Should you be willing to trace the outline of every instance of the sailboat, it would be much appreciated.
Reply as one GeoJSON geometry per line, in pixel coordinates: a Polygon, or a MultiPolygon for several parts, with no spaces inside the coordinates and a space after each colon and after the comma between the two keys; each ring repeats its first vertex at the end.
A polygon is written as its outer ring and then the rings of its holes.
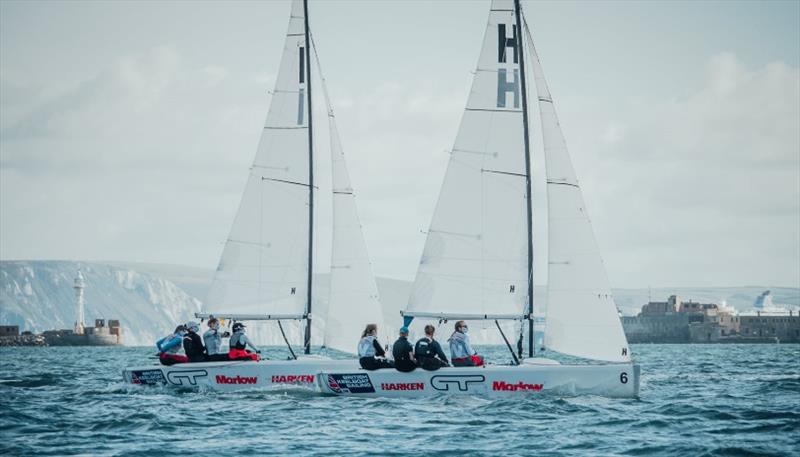
{"type": "Polygon", "coordinates": [[[328,394],[389,397],[417,397],[438,394],[515,395],[547,392],[568,395],[590,394],[614,397],[637,397],[641,368],[632,361],[602,261],[544,75],[518,0],[492,0],[478,65],[435,210],[408,304],[402,313],[405,326],[417,322],[494,321],[511,353],[511,364],[474,367],[448,367],[433,371],[418,369],[407,374],[392,370],[323,370],[316,379],[322,391],[328,394]],[[528,56],[535,80],[546,171],[548,239],[548,302],[546,310],[545,346],[548,350],[584,359],[579,363],[561,363],[534,353],[533,234],[531,167],[526,71],[528,56]],[[517,321],[521,329],[527,328],[527,357],[523,357],[524,341],[520,338],[516,355],[499,322],[517,321]],[[523,29],[529,45],[525,53],[523,29]]]}
{"type": "Polygon", "coordinates": [[[324,78],[319,77],[327,109],[331,156],[333,217],[330,285],[327,316],[320,325],[312,328],[312,307],[319,289],[314,283],[315,234],[321,224],[315,223],[314,132],[312,101],[312,62],[319,70],[319,59],[309,30],[307,0],[293,0],[288,29],[275,88],[257,151],[233,226],[224,248],[203,312],[195,315],[201,320],[213,316],[228,322],[270,321],[278,325],[271,328],[282,335],[292,356],[290,360],[204,362],[127,368],[122,376],[129,383],[192,386],[204,385],[221,391],[298,384],[313,388],[316,374],[322,369],[358,368],[357,359],[337,360],[311,353],[312,331],[321,327],[323,346],[353,354],[361,331],[368,323],[383,324],[383,316],[356,207],[355,199],[324,78]],[[303,354],[296,355],[282,323],[287,322],[296,330],[303,326],[303,354]]]}

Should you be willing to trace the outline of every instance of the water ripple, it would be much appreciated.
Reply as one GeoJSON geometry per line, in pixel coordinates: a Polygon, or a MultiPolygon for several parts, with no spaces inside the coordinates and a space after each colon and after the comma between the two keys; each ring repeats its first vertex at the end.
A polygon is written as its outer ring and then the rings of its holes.
{"type": "MultiPolygon", "coordinates": [[[[343,398],[318,395],[308,389],[270,390],[225,394],[217,392],[131,386],[120,382],[120,369],[127,365],[152,363],[150,348],[2,348],[0,353],[5,365],[0,375],[0,455],[161,455],[165,454],[266,455],[348,454],[353,456],[426,454],[459,456],[470,455],[665,455],[669,456],[800,455],[797,437],[800,421],[800,345],[634,345],[633,349],[643,371],[640,399],[618,400],[590,396],[566,398],[531,396],[517,398],[439,397],[421,400],[343,398]]],[[[485,348],[489,356],[505,357],[504,348],[485,348]]]]}

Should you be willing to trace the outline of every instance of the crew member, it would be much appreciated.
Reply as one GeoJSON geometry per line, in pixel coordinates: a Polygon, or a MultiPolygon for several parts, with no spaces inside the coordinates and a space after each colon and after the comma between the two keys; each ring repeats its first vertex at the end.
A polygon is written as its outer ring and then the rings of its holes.
{"type": "Polygon", "coordinates": [[[407,339],[409,332],[408,327],[404,326],[399,329],[399,337],[393,346],[393,355],[395,363],[395,367],[398,371],[405,372],[410,372],[416,369],[417,366],[413,351],[413,348],[407,339]]]}
{"type": "Polygon", "coordinates": [[[455,330],[448,341],[450,345],[452,361],[453,366],[457,367],[472,366],[480,366],[484,365],[484,361],[471,346],[469,341],[468,332],[468,327],[464,321],[458,321],[455,325],[455,330]]]}
{"type": "Polygon", "coordinates": [[[232,329],[233,333],[229,339],[230,349],[228,355],[231,360],[253,360],[257,361],[260,359],[259,354],[261,353],[260,349],[253,344],[247,337],[245,334],[245,325],[238,322],[233,324],[232,329]],[[256,353],[246,350],[247,346],[251,347],[256,353]]]}
{"type": "Polygon", "coordinates": [[[383,368],[394,368],[394,363],[385,358],[385,352],[381,345],[377,339],[377,324],[368,324],[362,334],[362,337],[358,344],[358,352],[360,365],[363,369],[370,370],[375,370],[383,368]]]}
{"type": "Polygon", "coordinates": [[[415,345],[414,351],[417,362],[423,369],[432,371],[440,368],[449,366],[448,360],[439,343],[434,338],[435,327],[432,325],[425,325],[425,336],[417,341],[415,345]]]}
{"type": "Polygon", "coordinates": [[[159,359],[161,364],[168,366],[178,363],[184,363],[188,362],[188,358],[185,356],[177,353],[181,348],[183,335],[186,333],[184,325],[180,325],[175,328],[174,332],[160,339],[155,343],[159,351],[159,359]]]}
{"type": "Polygon", "coordinates": [[[202,340],[198,332],[200,328],[198,323],[194,322],[187,322],[186,327],[187,332],[183,338],[183,343],[184,351],[190,362],[202,362],[206,361],[206,355],[202,340]]]}
{"type": "Polygon", "coordinates": [[[214,317],[211,317],[207,324],[209,328],[203,335],[203,340],[205,344],[207,359],[210,361],[224,361],[229,360],[228,354],[224,352],[221,352],[221,340],[230,336],[229,332],[220,333],[219,330],[220,325],[218,319],[214,317]]]}

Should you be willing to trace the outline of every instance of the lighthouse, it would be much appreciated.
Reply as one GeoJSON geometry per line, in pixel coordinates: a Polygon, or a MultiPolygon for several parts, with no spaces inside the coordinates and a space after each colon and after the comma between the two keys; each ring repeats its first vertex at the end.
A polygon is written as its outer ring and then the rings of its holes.
{"type": "Polygon", "coordinates": [[[84,334],[84,295],[85,281],[80,268],[75,279],[73,287],[75,291],[76,307],[76,320],[74,330],[75,334],[82,335],[84,334]]]}

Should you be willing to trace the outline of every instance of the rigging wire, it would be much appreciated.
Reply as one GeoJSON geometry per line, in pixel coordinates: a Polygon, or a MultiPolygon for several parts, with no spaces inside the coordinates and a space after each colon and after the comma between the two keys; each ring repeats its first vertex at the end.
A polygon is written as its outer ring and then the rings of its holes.
{"type": "Polygon", "coordinates": [[[293,359],[297,360],[297,357],[293,350],[291,345],[284,331],[282,324],[280,320],[277,321],[281,333],[284,340],[286,344],[293,359]]]}

